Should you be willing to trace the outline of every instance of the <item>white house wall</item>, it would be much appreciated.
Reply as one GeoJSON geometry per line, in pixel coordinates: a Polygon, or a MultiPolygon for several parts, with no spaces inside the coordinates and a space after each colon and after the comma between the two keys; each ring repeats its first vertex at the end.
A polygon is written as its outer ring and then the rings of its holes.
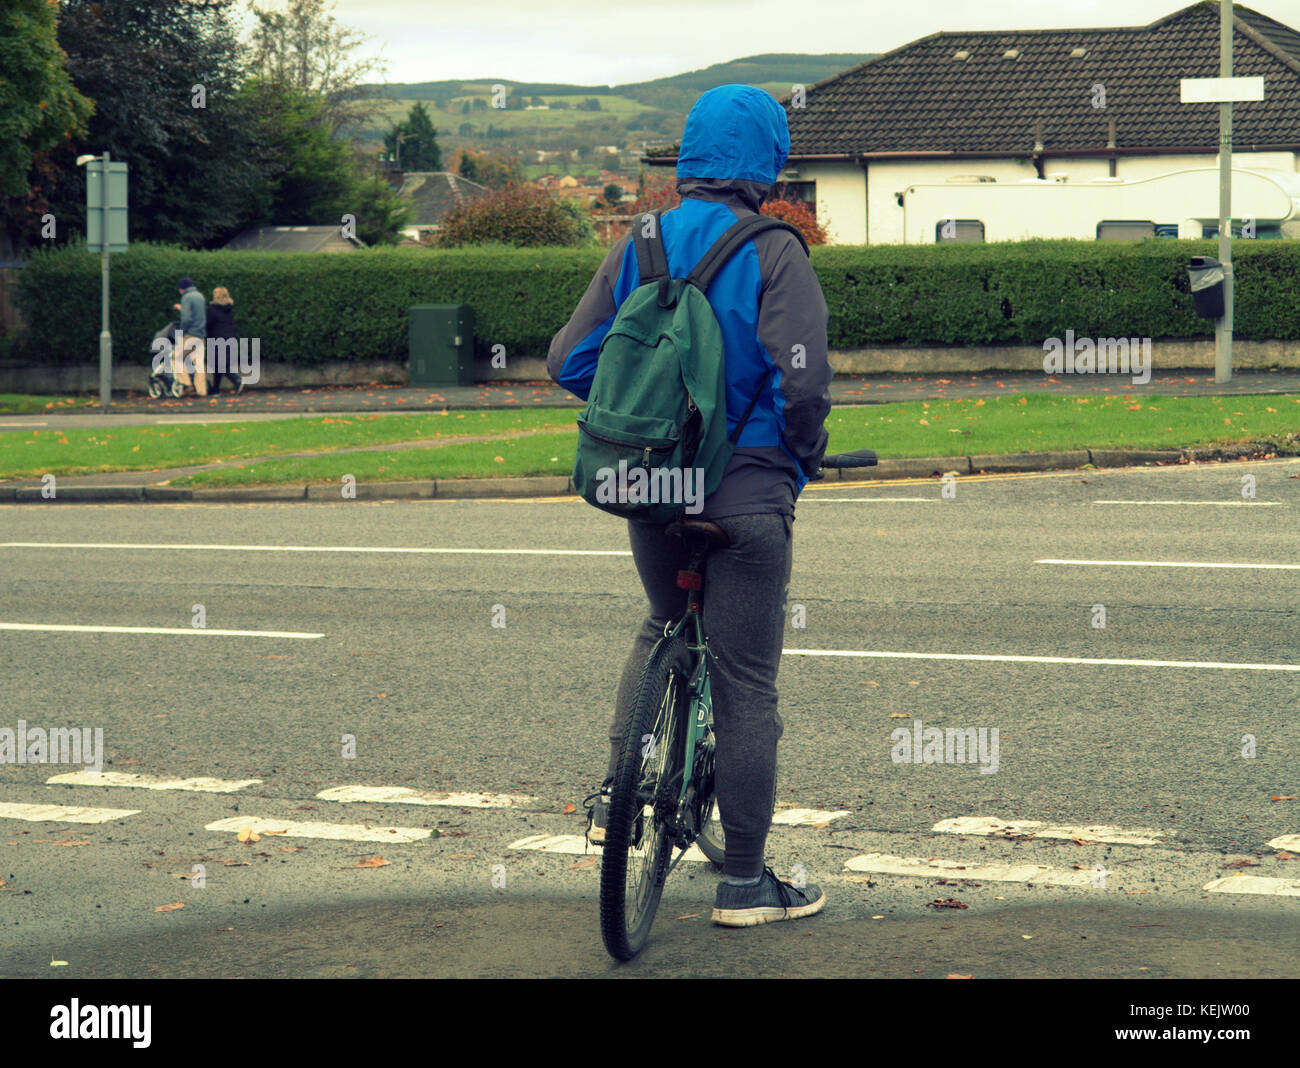
{"type": "MultiPolygon", "coordinates": [[[[1003,184],[1038,177],[1032,162],[1021,159],[967,159],[963,160],[928,160],[868,161],[866,172],[854,163],[795,163],[800,181],[816,181],[817,218],[827,228],[830,244],[882,244],[903,242],[903,213],[895,195],[913,184],[938,184],[957,176],[986,175],[1003,184]]],[[[1122,156],[1117,160],[1116,177],[1134,179],[1163,174],[1177,170],[1218,165],[1216,154],[1175,155],[1161,154],[1146,156],[1122,156]]],[[[1056,157],[1044,155],[1044,173],[1049,177],[1062,174],[1071,184],[1109,176],[1109,160],[1095,157],[1056,157]]],[[[1233,153],[1234,166],[1300,172],[1300,153],[1233,153]]]]}

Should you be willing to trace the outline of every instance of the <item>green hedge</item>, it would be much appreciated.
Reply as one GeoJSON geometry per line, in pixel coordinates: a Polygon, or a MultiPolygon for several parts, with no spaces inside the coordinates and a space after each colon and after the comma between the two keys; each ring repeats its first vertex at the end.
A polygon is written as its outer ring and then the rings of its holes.
{"type": "MultiPolygon", "coordinates": [[[[197,252],[141,244],[112,260],[112,324],[116,358],[148,362],[151,335],[168,321],[178,278],[188,274],[209,299],[218,284],[231,290],[241,335],[260,338],[262,360],[310,364],[334,360],[405,360],[407,309],[413,303],[469,303],[475,311],[478,357],[487,360],[493,345],[504,344],[508,356],[541,356],[580,298],[605,253],[602,249],[373,249],[332,255],[221,251],[197,252]]],[[[850,349],[883,345],[1038,343],[1072,329],[1080,336],[1209,337],[1214,325],[1193,313],[1184,264],[1193,255],[1215,255],[1216,242],[1157,240],[1140,243],[1049,241],[980,245],[814,247],[811,256],[830,310],[830,347],[850,349]]],[[[37,252],[20,273],[19,299],[29,330],[15,341],[15,355],[47,362],[95,362],[99,327],[99,258],[79,247],[37,252]]],[[[1300,241],[1235,242],[1236,286],[1235,333],[1239,338],[1300,340],[1300,241]]]]}

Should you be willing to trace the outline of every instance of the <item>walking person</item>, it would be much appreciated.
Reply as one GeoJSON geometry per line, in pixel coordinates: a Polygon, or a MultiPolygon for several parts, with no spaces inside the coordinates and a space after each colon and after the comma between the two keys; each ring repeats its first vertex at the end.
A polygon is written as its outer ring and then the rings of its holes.
{"type": "MultiPolygon", "coordinates": [[[[826,902],[820,887],[782,882],[765,862],[765,846],[774,807],[777,748],[783,729],[775,685],[784,636],[784,607],[790,574],[795,500],[822,463],[827,441],[824,423],[830,409],[826,303],[804,249],[795,235],[780,229],[756,233],[720,270],[705,294],[722,328],[725,353],[727,431],[732,432],[757,390],[756,402],[719,484],[693,518],[711,520],[727,534],[731,544],[710,554],[703,622],[717,660],[712,678],[717,800],[725,837],[724,881],[718,886],[712,920],[730,926],[745,926],[815,914],[826,902]]],[[[753,86],[727,85],[703,93],[689,114],[676,163],[680,207],[661,216],[660,231],[672,278],[685,278],[717,239],[739,220],[758,213],[789,153],[786,113],[770,94],[753,86]]],[[[622,731],[640,674],[665,625],[685,609],[687,593],[676,585],[677,571],[688,566],[685,546],[665,535],[665,526],[628,520],[629,542],[650,608],[635,636],[618,687],[606,779],[591,810],[592,841],[602,841],[611,785],[622,749],[622,731]]],[[[569,321],[551,340],[547,368],[552,379],[586,401],[603,341],[619,308],[641,282],[635,246],[630,233],[613,246],[569,321]]]]}
{"type": "Polygon", "coordinates": [[[206,396],[207,391],[206,356],[206,300],[189,277],[179,279],[178,285],[181,295],[181,302],[174,306],[180,313],[180,338],[176,353],[176,376],[184,387],[192,385],[198,396],[206,396]]]}
{"type": "Polygon", "coordinates": [[[205,325],[208,351],[214,357],[209,360],[209,371],[213,373],[212,393],[218,395],[223,377],[229,377],[235,386],[235,395],[241,394],[244,389],[244,382],[236,370],[236,357],[239,339],[233,316],[233,301],[226,287],[219,286],[214,288],[212,301],[208,304],[205,325]]]}

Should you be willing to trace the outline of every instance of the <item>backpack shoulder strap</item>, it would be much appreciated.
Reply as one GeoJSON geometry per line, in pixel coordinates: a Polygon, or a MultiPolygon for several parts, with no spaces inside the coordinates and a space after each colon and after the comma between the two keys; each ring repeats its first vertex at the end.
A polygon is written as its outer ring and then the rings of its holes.
{"type": "Polygon", "coordinates": [[[718,272],[736,251],[758,233],[770,229],[785,229],[795,234],[807,255],[808,246],[801,232],[790,223],[768,216],[757,214],[741,218],[729,228],[705,254],[686,280],[705,293],[718,272]]]}
{"type": "Polygon", "coordinates": [[[638,284],[643,285],[653,281],[669,278],[669,267],[662,238],[662,213],[657,211],[650,214],[654,221],[649,238],[643,234],[645,215],[638,216],[633,232],[633,237],[640,280],[638,284]]]}

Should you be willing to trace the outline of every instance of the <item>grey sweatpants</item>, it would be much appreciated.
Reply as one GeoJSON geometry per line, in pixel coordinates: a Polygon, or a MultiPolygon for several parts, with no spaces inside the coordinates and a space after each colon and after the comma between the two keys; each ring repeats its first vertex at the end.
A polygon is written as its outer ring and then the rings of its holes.
{"type": "MultiPolygon", "coordinates": [[[[716,795],[725,837],[725,874],[741,877],[757,877],[764,868],[764,848],[774,806],[777,745],[783,731],[775,685],[784,636],[784,611],[792,560],[792,519],[778,513],[733,516],[714,520],[732,539],[729,548],[710,552],[704,567],[703,626],[716,660],[710,668],[716,747],[716,795]]],[[[649,602],[649,613],[637,631],[617,692],[615,717],[610,730],[611,751],[608,775],[614,776],[621,752],[623,727],[642,671],[667,622],[685,611],[687,592],[675,585],[677,570],[688,567],[687,550],[681,539],[665,535],[665,526],[628,522],[629,537],[634,560],[649,602]]]]}

